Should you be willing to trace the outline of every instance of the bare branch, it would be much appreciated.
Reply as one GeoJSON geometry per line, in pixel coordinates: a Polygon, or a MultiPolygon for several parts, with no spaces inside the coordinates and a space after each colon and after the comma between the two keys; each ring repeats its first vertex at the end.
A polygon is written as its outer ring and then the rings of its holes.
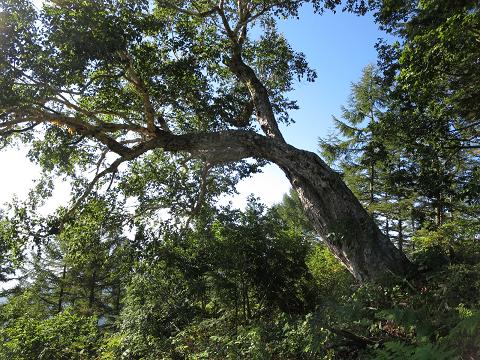
{"type": "Polygon", "coordinates": [[[476,121],[474,122],[473,122],[457,129],[453,129],[449,132],[460,132],[466,130],[470,128],[473,128],[480,125],[480,121],[476,121]]]}
{"type": "Polygon", "coordinates": [[[68,211],[65,215],[62,220],[62,224],[69,220],[73,215],[86,198],[90,195],[93,189],[98,182],[102,178],[107,174],[116,172],[119,166],[124,162],[128,160],[127,158],[121,157],[116,160],[107,168],[97,174],[89,184],[81,196],[75,201],[73,205],[68,211]]]}
{"type": "Polygon", "coordinates": [[[26,132],[31,130],[40,124],[41,123],[35,123],[31,125],[24,128],[18,129],[9,129],[3,132],[0,132],[0,136],[2,137],[6,137],[13,134],[14,133],[21,133],[26,132]]]}
{"type": "Polygon", "coordinates": [[[78,144],[86,138],[86,135],[81,135],[77,140],[70,142],[65,145],[69,146],[73,146],[78,144]]]}
{"type": "Polygon", "coordinates": [[[119,141],[119,143],[126,145],[124,144],[137,144],[144,140],[143,138],[134,138],[136,139],[131,139],[119,141]]]}
{"type": "Polygon", "coordinates": [[[96,171],[96,175],[98,175],[100,171],[100,167],[101,167],[105,159],[108,152],[108,148],[107,148],[102,151],[98,161],[97,162],[96,171]]]}

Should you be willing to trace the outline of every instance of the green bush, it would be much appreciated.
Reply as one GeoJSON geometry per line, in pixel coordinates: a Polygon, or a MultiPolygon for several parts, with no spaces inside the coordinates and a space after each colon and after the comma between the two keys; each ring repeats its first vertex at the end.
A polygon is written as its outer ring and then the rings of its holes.
{"type": "Polygon", "coordinates": [[[76,360],[91,359],[95,352],[99,335],[97,324],[97,319],[93,317],[84,317],[76,315],[67,310],[56,315],[46,319],[41,320],[28,317],[22,317],[6,323],[0,329],[0,359],[19,360],[30,360],[34,359],[43,360],[76,360]]]}

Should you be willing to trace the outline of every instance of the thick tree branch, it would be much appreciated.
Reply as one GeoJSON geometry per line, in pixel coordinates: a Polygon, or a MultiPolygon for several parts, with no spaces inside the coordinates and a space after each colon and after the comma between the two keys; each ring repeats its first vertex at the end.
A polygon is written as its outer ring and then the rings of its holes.
{"type": "Polygon", "coordinates": [[[121,131],[130,131],[142,134],[147,134],[151,135],[147,129],[140,126],[126,124],[102,123],[98,126],[93,125],[77,117],[63,115],[58,113],[54,113],[37,109],[30,109],[12,114],[13,119],[6,121],[0,123],[0,130],[4,128],[3,133],[12,129],[17,125],[24,123],[50,123],[59,126],[67,126],[72,132],[76,132],[84,136],[91,136],[108,147],[112,151],[122,156],[127,155],[131,149],[125,146],[107,134],[107,133],[121,131]]]}
{"type": "Polygon", "coordinates": [[[238,9],[237,8],[239,18],[234,29],[231,26],[223,7],[223,1],[220,1],[218,5],[205,13],[197,13],[182,9],[168,2],[159,1],[157,3],[174,9],[181,12],[194,16],[209,16],[216,12],[220,16],[224,29],[232,43],[232,57],[228,62],[229,68],[248,89],[255,106],[257,119],[262,129],[267,136],[284,142],[284,138],[279,129],[271,104],[267,89],[258,78],[253,69],[243,62],[241,51],[243,50],[241,45],[246,36],[246,27],[248,23],[270,10],[273,5],[260,9],[252,19],[251,8],[250,10],[244,1],[239,0],[237,3],[238,9]]]}
{"type": "Polygon", "coordinates": [[[115,140],[115,139],[108,135],[107,135],[102,126],[94,126],[86,122],[74,117],[60,116],[55,114],[51,114],[44,112],[38,112],[37,114],[39,119],[51,123],[65,125],[72,129],[72,131],[75,131],[83,135],[91,136],[107,146],[111,150],[116,153],[120,155],[125,155],[128,153],[129,149],[115,140]]]}
{"type": "Polygon", "coordinates": [[[256,75],[253,69],[243,62],[240,54],[234,54],[232,58],[228,63],[229,68],[248,89],[252,98],[256,111],[256,117],[262,129],[267,136],[275,139],[284,142],[284,138],[279,129],[278,124],[275,118],[267,89],[261,82],[256,75]]]}
{"type": "Polygon", "coordinates": [[[223,0],[217,8],[217,11],[222,21],[225,30],[234,47],[238,46],[236,33],[232,29],[223,8],[223,0]]]}

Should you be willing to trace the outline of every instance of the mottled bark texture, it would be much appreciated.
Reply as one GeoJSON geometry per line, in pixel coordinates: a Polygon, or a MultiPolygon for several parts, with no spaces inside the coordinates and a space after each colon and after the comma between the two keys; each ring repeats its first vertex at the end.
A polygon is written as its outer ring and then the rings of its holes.
{"type": "Polygon", "coordinates": [[[288,166],[282,164],[281,166],[297,192],[302,203],[315,229],[330,249],[359,281],[382,278],[390,275],[405,276],[411,271],[411,264],[401,250],[397,249],[379,229],[372,218],[336,173],[331,170],[319,157],[312,153],[297,150],[291,157],[288,166]]]}

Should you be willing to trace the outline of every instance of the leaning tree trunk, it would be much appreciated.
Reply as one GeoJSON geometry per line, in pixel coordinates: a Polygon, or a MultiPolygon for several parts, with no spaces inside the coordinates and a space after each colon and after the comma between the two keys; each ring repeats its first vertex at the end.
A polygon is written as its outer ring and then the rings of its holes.
{"type": "MultiPolygon", "coordinates": [[[[131,59],[132,55],[121,50],[106,57],[113,60],[112,72],[106,75],[123,79],[118,83],[137,92],[141,106],[136,108],[137,101],[131,101],[131,109],[110,108],[109,102],[104,109],[99,109],[90,102],[83,102],[83,94],[77,95],[79,89],[85,92],[86,99],[92,99],[102,89],[94,86],[96,80],[95,71],[87,71],[86,78],[74,84],[72,78],[57,87],[42,81],[46,74],[37,74],[28,62],[21,62],[14,76],[20,92],[32,86],[31,78],[40,97],[16,103],[0,106],[0,137],[30,131],[40,123],[61,127],[79,136],[79,140],[65,142],[69,146],[83,146],[83,139],[87,137],[110,152],[101,151],[96,174],[85,190],[62,219],[63,223],[74,215],[75,211],[94,189],[100,179],[113,174],[111,182],[122,163],[137,159],[152,149],[162,149],[172,153],[186,152],[213,165],[236,161],[250,157],[266,159],[278,165],[286,174],[299,196],[314,227],[332,251],[359,280],[374,279],[389,274],[405,276],[411,268],[410,262],[379,230],[372,218],[338,176],[314,153],[300,150],[286,143],[280,131],[270,99],[269,89],[264,82],[242,58],[243,45],[248,42],[247,30],[263,13],[261,1],[240,1],[230,2],[226,12],[223,0],[209,10],[198,12],[193,8],[175,5],[175,1],[162,1],[162,5],[178,13],[183,13],[203,21],[208,18],[214,18],[215,23],[224,28],[217,36],[226,36],[229,43],[221,59],[251,96],[238,116],[223,115],[229,118],[221,120],[221,127],[235,130],[183,133],[175,126],[176,131],[171,131],[167,121],[160,115],[178,102],[172,97],[175,91],[170,89],[164,94],[150,92],[158,81],[146,78],[151,71],[137,73],[136,68],[142,65],[143,59],[131,59]],[[254,117],[265,135],[248,130],[254,117]],[[107,155],[115,154],[119,156],[101,171],[107,155]],[[145,120],[143,124],[138,121],[138,114],[143,112],[145,120]],[[71,102],[65,99],[64,93],[75,95],[71,102]],[[30,80],[23,85],[26,76],[30,80]],[[122,69],[119,76],[117,69],[122,69]]],[[[203,116],[203,110],[210,107],[218,82],[215,75],[207,77],[214,79],[206,95],[191,94],[193,100],[185,97],[186,106],[179,106],[179,114],[185,110],[185,119],[192,117],[192,111],[199,110],[194,116],[195,121],[203,116]]],[[[299,2],[273,2],[273,7],[265,7],[267,13],[286,10],[290,3],[298,3],[286,13],[295,10],[299,2]]],[[[90,300],[92,307],[95,301],[95,279],[93,279],[90,300]]],[[[194,71],[207,69],[203,60],[194,66],[194,71]]],[[[227,82],[234,80],[223,76],[223,70],[217,74],[227,82]]],[[[50,234],[58,233],[59,228],[53,227],[50,234]]],[[[236,100],[245,99],[242,94],[236,100]]],[[[158,73],[160,80],[165,75],[158,73]]],[[[184,75],[178,79],[180,85],[184,75]]],[[[130,95],[130,89],[125,94],[130,95]]]]}
{"type": "Polygon", "coordinates": [[[316,154],[287,146],[283,154],[274,160],[283,170],[297,192],[305,210],[315,229],[330,249],[356,278],[361,281],[380,278],[391,275],[405,276],[412,271],[412,265],[401,250],[397,249],[389,239],[381,232],[371,216],[362,206],[337,173],[330,169],[316,154]]]}
{"type": "Polygon", "coordinates": [[[158,146],[168,151],[187,151],[209,159],[216,163],[228,162],[250,157],[266,159],[278,165],[284,172],[297,192],[304,208],[315,229],[330,249],[356,278],[361,281],[381,278],[390,275],[401,277],[406,276],[412,271],[412,265],[401,250],[397,249],[389,239],[381,232],[371,216],[363,207],[338,174],[331,169],[314,153],[298,149],[280,140],[273,139],[250,131],[226,131],[214,133],[198,133],[194,136],[163,133],[152,146],[158,146]]]}

